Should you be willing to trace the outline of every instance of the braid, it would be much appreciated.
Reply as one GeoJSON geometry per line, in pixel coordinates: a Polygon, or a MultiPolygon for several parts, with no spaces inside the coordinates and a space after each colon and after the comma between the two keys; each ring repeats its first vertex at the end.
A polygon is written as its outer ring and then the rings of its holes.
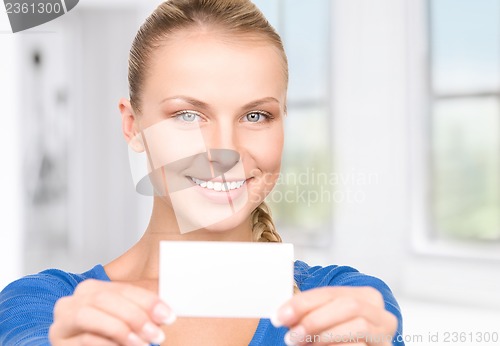
{"type": "MultiPolygon", "coordinates": [[[[282,242],[282,239],[278,233],[274,224],[271,214],[271,210],[265,202],[263,202],[251,213],[252,225],[253,239],[257,242],[282,242]]],[[[297,284],[294,280],[294,293],[301,292],[297,284]]]]}
{"type": "Polygon", "coordinates": [[[266,203],[262,202],[252,213],[252,217],[253,233],[254,241],[261,242],[282,242],[281,236],[277,233],[276,228],[272,219],[270,210],[266,203]]]}

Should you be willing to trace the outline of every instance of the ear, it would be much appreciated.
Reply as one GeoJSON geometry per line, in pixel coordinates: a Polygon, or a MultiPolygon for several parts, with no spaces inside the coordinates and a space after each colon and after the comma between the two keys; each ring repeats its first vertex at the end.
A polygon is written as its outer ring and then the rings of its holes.
{"type": "Polygon", "coordinates": [[[143,152],[144,150],[144,145],[142,140],[142,136],[140,132],[137,118],[131,105],[129,99],[121,98],[119,102],[119,108],[122,118],[122,130],[124,137],[131,149],[138,153],[143,152]]]}

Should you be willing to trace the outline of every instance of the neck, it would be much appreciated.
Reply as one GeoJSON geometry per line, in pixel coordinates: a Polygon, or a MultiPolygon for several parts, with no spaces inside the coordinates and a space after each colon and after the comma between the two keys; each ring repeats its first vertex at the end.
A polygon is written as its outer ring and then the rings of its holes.
{"type": "Polygon", "coordinates": [[[246,221],[234,228],[222,231],[203,229],[181,234],[172,208],[160,198],[155,196],[154,200],[152,213],[149,224],[143,236],[133,247],[120,257],[111,262],[104,267],[111,280],[122,281],[157,280],[159,271],[159,242],[164,240],[171,241],[252,241],[252,226],[250,216],[246,221]]]}

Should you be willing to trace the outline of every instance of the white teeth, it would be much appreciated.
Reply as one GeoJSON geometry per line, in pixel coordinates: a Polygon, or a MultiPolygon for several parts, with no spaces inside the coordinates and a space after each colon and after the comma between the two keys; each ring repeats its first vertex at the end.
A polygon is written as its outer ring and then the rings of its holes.
{"type": "Polygon", "coordinates": [[[219,182],[215,182],[214,185],[214,190],[217,191],[221,191],[222,189],[222,184],[219,182]]]}
{"type": "Polygon", "coordinates": [[[225,183],[208,181],[201,180],[193,177],[190,177],[193,182],[203,188],[206,188],[212,190],[219,191],[225,191],[237,189],[241,187],[245,182],[245,180],[228,182],[225,183]]]}

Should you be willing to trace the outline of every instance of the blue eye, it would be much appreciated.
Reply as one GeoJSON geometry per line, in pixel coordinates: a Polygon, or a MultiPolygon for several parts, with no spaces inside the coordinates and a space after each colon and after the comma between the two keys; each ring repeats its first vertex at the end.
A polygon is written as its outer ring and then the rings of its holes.
{"type": "Polygon", "coordinates": [[[258,122],[264,120],[265,120],[269,117],[265,114],[260,112],[252,112],[245,115],[246,121],[251,122],[258,122]]]}
{"type": "Polygon", "coordinates": [[[194,122],[199,120],[200,116],[194,112],[186,111],[177,115],[177,118],[185,122],[194,122]]]}

